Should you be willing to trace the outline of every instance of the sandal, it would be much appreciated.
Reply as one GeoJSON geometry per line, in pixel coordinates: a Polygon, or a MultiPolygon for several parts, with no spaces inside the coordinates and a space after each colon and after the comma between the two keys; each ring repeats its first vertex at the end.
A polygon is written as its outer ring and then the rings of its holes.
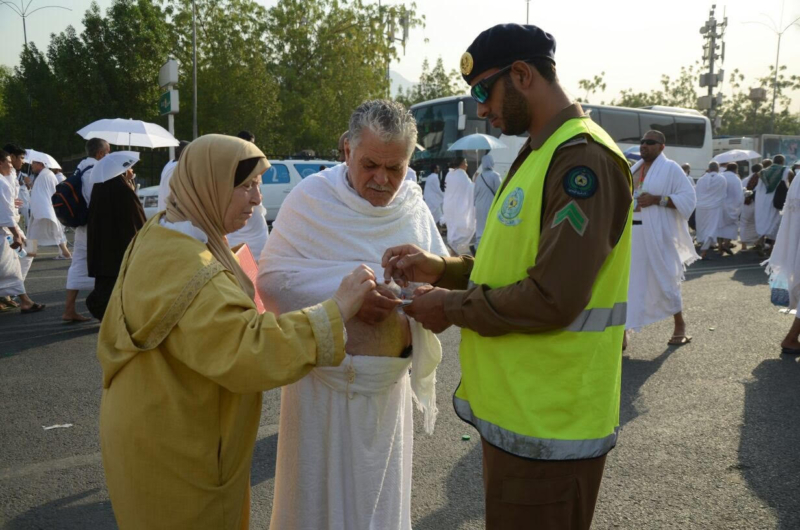
{"type": "Polygon", "coordinates": [[[668,341],[668,345],[673,346],[680,346],[688,344],[691,342],[692,338],[691,336],[681,335],[675,335],[668,341]]]}
{"type": "Polygon", "coordinates": [[[46,306],[43,304],[34,303],[30,308],[26,309],[21,309],[21,314],[35,313],[43,310],[46,306]]]}

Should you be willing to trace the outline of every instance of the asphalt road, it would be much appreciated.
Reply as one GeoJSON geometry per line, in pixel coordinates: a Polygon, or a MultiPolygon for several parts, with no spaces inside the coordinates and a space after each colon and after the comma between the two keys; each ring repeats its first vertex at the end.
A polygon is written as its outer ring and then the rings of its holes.
{"type": "MultiPolygon", "coordinates": [[[[800,362],[780,356],[778,345],[793,319],[770,305],[766,277],[753,253],[696,264],[689,270],[683,290],[691,344],[680,348],[666,347],[672,325],[666,321],[649,327],[634,336],[624,357],[621,412],[623,429],[619,445],[609,456],[595,519],[594,529],[799,529],[800,521],[800,362]]],[[[101,374],[94,352],[98,324],[65,325],[60,322],[68,263],[44,258],[35,260],[27,284],[33,299],[48,304],[45,312],[29,315],[0,313],[0,527],[7,529],[103,529],[116,527],[104,483],[98,440],[98,410],[101,392],[101,374]],[[70,423],[73,427],[44,430],[44,426],[70,423]]],[[[458,331],[450,329],[441,336],[446,354],[438,373],[439,418],[434,435],[428,437],[418,428],[414,445],[413,525],[415,529],[477,529],[483,527],[481,465],[478,435],[452,413],[451,396],[459,380],[458,331]]],[[[275,391],[266,394],[253,466],[252,528],[267,529],[271,507],[277,440],[279,394],[275,391]]]]}

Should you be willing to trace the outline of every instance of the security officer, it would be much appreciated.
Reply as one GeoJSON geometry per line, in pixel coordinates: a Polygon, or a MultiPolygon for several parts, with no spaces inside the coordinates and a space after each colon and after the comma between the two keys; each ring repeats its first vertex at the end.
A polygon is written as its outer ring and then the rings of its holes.
{"type": "Polygon", "coordinates": [[[626,160],[609,135],[571,102],[558,82],[554,63],[555,39],[537,26],[508,24],[494,26],[479,35],[461,58],[461,72],[478,104],[478,112],[507,135],[529,134],[529,139],[519,154],[492,205],[477,257],[439,257],[411,245],[388,248],[382,261],[387,279],[435,284],[420,288],[405,312],[436,333],[454,324],[462,328],[460,353],[462,381],[454,396],[455,413],[478,430],[482,439],[487,529],[589,529],[608,452],[615,446],[619,427],[621,356],[630,265],[632,181],[626,160]]]}

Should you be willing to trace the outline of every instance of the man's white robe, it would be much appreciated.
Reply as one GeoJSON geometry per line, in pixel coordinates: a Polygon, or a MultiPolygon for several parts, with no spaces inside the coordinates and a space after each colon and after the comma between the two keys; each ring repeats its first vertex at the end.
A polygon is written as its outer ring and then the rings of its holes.
{"type": "Polygon", "coordinates": [[[37,241],[39,246],[56,246],[66,241],[62,227],[56,216],[52,203],[52,197],[55,193],[56,186],[58,182],[56,177],[49,169],[45,168],[36,176],[31,195],[31,217],[32,221],[28,233],[29,238],[37,241]]]}
{"type": "Polygon", "coordinates": [[[441,188],[439,177],[439,175],[435,173],[429,174],[425,183],[424,192],[424,202],[428,207],[436,223],[438,224],[442,217],[442,209],[444,197],[444,193],[441,188]]]}
{"type": "MultiPolygon", "coordinates": [[[[435,394],[435,369],[441,359],[441,347],[436,336],[411,320],[413,355],[409,358],[358,356],[348,355],[340,367],[315,368],[305,378],[282,389],[278,448],[271,530],[324,529],[409,530],[413,438],[412,395],[422,409],[424,430],[432,433],[436,415],[435,394]]],[[[347,166],[342,164],[305,178],[285,199],[261,257],[257,288],[267,310],[279,313],[309,307],[333,296],[342,278],[360,263],[367,264],[382,279],[381,257],[386,248],[410,242],[439,255],[447,253],[418,185],[405,180],[390,205],[376,208],[359,196],[346,180],[347,166]]]]}
{"type": "MultiPolygon", "coordinates": [[[[767,188],[762,179],[760,179],[755,189],[755,211],[756,229],[760,236],[775,240],[781,221],[780,210],[776,209],[773,204],[775,190],[771,193],[767,193],[767,188]]],[[[788,179],[789,167],[784,172],[782,180],[788,183],[788,179]]]]}
{"type": "Polygon", "coordinates": [[[171,160],[166,164],[162,170],[158,191],[158,203],[157,205],[158,211],[162,211],[166,210],[166,200],[170,192],[169,184],[172,176],[177,166],[178,162],[177,160],[171,160]]]}
{"type": "MultiPolygon", "coordinates": [[[[682,310],[681,284],[686,267],[698,259],[688,228],[688,220],[695,208],[695,192],[681,167],[661,154],[652,164],[642,186],[642,191],[650,194],[669,197],[677,208],[667,208],[656,205],[647,207],[634,214],[634,220],[642,222],[633,226],[631,273],[630,277],[626,328],[635,330],[652,323],[671,317],[682,310]]],[[[632,169],[633,174],[640,171],[644,161],[639,161],[632,169]]]]}
{"type": "Polygon", "coordinates": [[[726,171],[721,174],[727,181],[725,206],[723,218],[723,223],[719,229],[719,237],[735,241],[738,237],[739,220],[744,200],[744,188],[741,180],[736,172],[726,171]]]}
{"type": "Polygon", "coordinates": [[[476,224],[474,202],[474,185],[464,170],[460,169],[451,169],[445,179],[442,222],[447,226],[447,244],[459,254],[467,254],[475,233],[476,224]]]}
{"type": "MultiPolygon", "coordinates": [[[[87,227],[86,225],[75,228],[74,245],[72,259],[68,273],[66,287],[69,290],[88,290],[90,291],[94,289],[94,278],[88,277],[88,270],[87,255],[88,251],[87,234],[87,227]]],[[[76,170],[83,170],[88,167],[81,176],[82,184],[82,194],[88,206],[90,203],[92,191],[94,183],[92,182],[91,175],[93,168],[99,161],[90,156],[79,163],[76,170]]]]}
{"type": "Polygon", "coordinates": [[[767,271],[773,275],[771,279],[787,283],[790,296],[790,308],[798,308],[797,318],[800,318],[800,177],[795,176],[789,188],[783,210],[782,219],[773,250],[768,263],[767,271]]]}
{"type": "Polygon", "coordinates": [[[14,201],[15,191],[8,179],[0,176],[0,296],[16,296],[25,293],[24,283],[21,268],[21,261],[18,256],[17,251],[11,248],[7,238],[12,233],[6,228],[16,226],[14,201]]]}
{"type": "MultiPolygon", "coordinates": [[[[743,204],[740,216],[740,223],[739,227],[740,239],[743,243],[750,245],[757,243],[760,237],[756,229],[755,218],[755,201],[754,197],[750,204],[743,204]]],[[[743,180],[743,184],[747,184],[753,176],[753,173],[743,180]]]]}
{"type": "Polygon", "coordinates": [[[701,244],[701,249],[705,250],[715,243],[720,234],[720,227],[724,223],[725,205],[727,194],[727,180],[717,172],[707,172],[698,182],[695,189],[697,201],[695,220],[696,220],[696,241],[701,244]]]}

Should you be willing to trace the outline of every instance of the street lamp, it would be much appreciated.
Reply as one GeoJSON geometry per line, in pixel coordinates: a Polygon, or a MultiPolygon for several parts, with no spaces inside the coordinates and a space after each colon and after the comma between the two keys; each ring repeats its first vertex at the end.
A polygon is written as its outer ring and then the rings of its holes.
{"type": "Polygon", "coordinates": [[[791,27],[795,25],[799,26],[800,16],[781,29],[783,21],[785,2],[784,0],[781,9],[781,15],[779,24],[775,24],[771,17],[763,13],[761,15],[766,17],[770,21],[771,25],[758,21],[744,22],[746,23],[759,24],[764,26],[777,35],[778,39],[777,44],[776,59],[773,83],[773,90],[772,105],[770,125],[770,133],[774,133],[775,119],[775,110],[778,88],[778,81],[779,63],[781,40],[784,33],[791,27]]]}
{"type": "Polygon", "coordinates": [[[23,23],[24,40],[26,51],[28,46],[26,23],[26,18],[38,11],[51,8],[62,9],[73,11],[69,8],[55,5],[42,6],[32,10],[30,8],[33,0],[29,0],[27,4],[22,0],[20,0],[19,5],[7,0],[0,0],[0,5],[6,5],[22,19],[23,23]]]}

